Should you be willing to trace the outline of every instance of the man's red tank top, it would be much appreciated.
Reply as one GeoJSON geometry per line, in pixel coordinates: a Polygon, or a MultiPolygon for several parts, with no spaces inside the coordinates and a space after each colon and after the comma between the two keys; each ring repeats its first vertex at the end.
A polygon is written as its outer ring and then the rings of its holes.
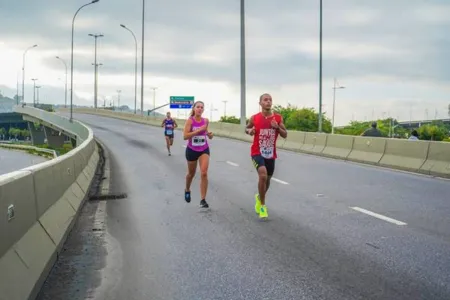
{"type": "Polygon", "coordinates": [[[261,112],[253,116],[253,121],[255,129],[255,133],[253,139],[253,143],[251,146],[251,156],[260,155],[264,158],[269,159],[277,159],[276,143],[278,136],[278,131],[271,126],[271,121],[275,120],[279,125],[282,119],[281,114],[274,113],[270,116],[266,117],[261,112]]]}

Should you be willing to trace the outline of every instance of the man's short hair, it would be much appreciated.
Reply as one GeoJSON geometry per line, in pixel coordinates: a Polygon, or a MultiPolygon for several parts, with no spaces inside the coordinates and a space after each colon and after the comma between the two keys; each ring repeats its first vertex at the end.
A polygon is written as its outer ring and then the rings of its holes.
{"type": "Polygon", "coordinates": [[[267,95],[267,96],[271,96],[269,93],[265,93],[263,94],[259,97],[259,101],[261,101],[263,97],[267,95]]]}

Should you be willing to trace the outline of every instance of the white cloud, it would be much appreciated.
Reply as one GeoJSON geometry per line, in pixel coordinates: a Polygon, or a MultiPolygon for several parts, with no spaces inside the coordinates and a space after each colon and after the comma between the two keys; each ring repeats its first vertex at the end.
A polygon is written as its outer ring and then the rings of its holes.
{"type": "MultiPolygon", "coordinates": [[[[400,1],[395,3],[385,0],[370,2],[336,0],[324,5],[323,82],[323,108],[331,118],[333,76],[348,88],[336,92],[336,125],[343,125],[353,118],[361,119],[382,116],[383,112],[409,120],[411,109],[413,118],[424,118],[426,108],[432,118],[436,108],[439,116],[445,117],[447,113],[450,75],[447,51],[450,41],[444,23],[448,22],[449,6],[437,1],[400,1]]],[[[227,1],[192,0],[188,2],[159,2],[147,8],[145,52],[145,108],[151,108],[153,101],[152,86],[157,86],[156,105],[167,103],[170,95],[194,95],[205,102],[208,116],[210,103],[214,104],[216,118],[224,112],[223,100],[227,100],[227,114],[240,116],[239,4],[227,1]]],[[[247,104],[247,116],[258,111],[257,97],[264,92],[272,93],[276,104],[304,106],[318,108],[319,26],[318,5],[305,1],[285,1],[282,6],[272,1],[260,0],[257,4],[248,2],[246,6],[247,104]]],[[[64,98],[64,65],[54,57],[59,54],[67,63],[70,71],[70,37],[72,17],[79,4],[43,0],[38,4],[29,0],[23,0],[20,4],[12,2],[0,12],[0,17],[8,23],[7,28],[0,28],[2,39],[0,43],[0,85],[11,87],[11,93],[15,92],[18,73],[21,84],[22,51],[36,42],[40,46],[29,51],[26,57],[26,96],[29,101],[32,97],[32,77],[39,78],[41,98],[51,103],[62,103],[64,98]],[[28,6],[29,10],[21,10],[17,6],[28,6]]],[[[134,107],[134,41],[131,34],[118,25],[125,24],[134,31],[138,40],[140,62],[140,1],[125,2],[110,0],[83,9],[77,17],[75,29],[74,91],[76,104],[93,104],[94,39],[87,33],[101,33],[105,36],[98,39],[98,62],[105,64],[99,70],[99,104],[103,98],[117,99],[116,89],[122,89],[121,103],[134,107]]],[[[138,108],[141,99],[138,92],[138,108]]]]}

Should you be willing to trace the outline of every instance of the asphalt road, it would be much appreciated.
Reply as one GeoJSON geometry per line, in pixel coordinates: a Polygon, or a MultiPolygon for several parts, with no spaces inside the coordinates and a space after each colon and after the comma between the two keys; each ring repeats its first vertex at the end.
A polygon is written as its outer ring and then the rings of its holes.
{"type": "Polygon", "coordinates": [[[450,299],[450,181],[396,171],[284,151],[280,151],[272,184],[267,198],[269,221],[259,221],[254,211],[254,198],[257,176],[249,157],[249,143],[215,137],[211,142],[208,200],[211,208],[207,213],[199,210],[199,175],[194,180],[192,190],[193,201],[188,205],[183,199],[186,164],[181,133],[177,131],[171,157],[167,155],[162,129],[124,121],[89,115],[74,115],[93,128],[95,134],[113,155],[111,159],[111,192],[127,192],[127,199],[87,203],[79,220],[67,242],[66,249],[41,292],[39,299],[331,299],[450,299]],[[97,233],[93,228],[102,222],[104,230],[97,233]]]}
{"type": "Polygon", "coordinates": [[[49,159],[35,155],[29,154],[24,151],[7,149],[3,148],[0,148],[0,175],[4,174],[24,168],[47,161],[49,159]]]}

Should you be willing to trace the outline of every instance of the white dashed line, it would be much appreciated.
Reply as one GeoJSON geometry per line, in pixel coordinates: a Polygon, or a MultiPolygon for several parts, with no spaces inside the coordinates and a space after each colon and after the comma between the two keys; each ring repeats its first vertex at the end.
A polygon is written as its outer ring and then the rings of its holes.
{"type": "Polygon", "coordinates": [[[226,161],[227,164],[237,167],[240,166],[238,164],[230,161],[226,161]]]}
{"type": "Polygon", "coordinates": [[[349,207],[352,209],[368,215],[375,217],[388,222],[398,225],[402,226],[403,225],[407,225],[407,223],[402,222],[385,216],[380,214],[375,213],[358,207],[349,207]]]}
{"type": "Polygon", "coordinates": [[[289,183],[284,181],[283,181],[279,179],[271,177],[273,178],[271,179],[279,183],[286,185],[289,183]]]}

